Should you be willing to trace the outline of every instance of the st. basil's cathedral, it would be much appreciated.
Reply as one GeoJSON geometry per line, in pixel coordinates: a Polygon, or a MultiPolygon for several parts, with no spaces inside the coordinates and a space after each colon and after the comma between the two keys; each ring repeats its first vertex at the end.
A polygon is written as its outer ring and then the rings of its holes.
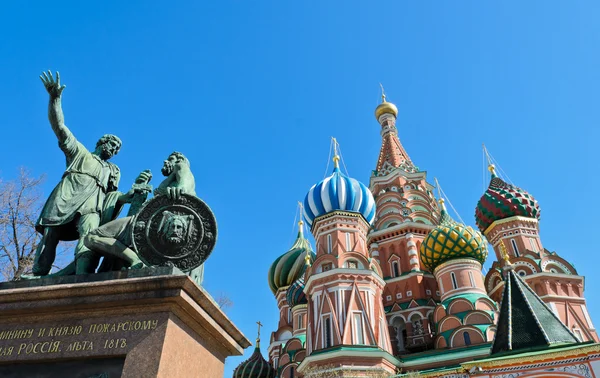
{"type": "Polygon", "coordinates": [[[600,372],[600,343],[586,306],[583,278],[569,262],[545,248],[539,234],[540,206],[532,195],[497,176],[494,165],[490,163],[491,181],[475,208],[475,220],[478,230],[454,220],[447,211],[443,198],[436,200],[433,185],[427,181],[426,173],[415,166],[399,140],[396,124],[398,109],[384,97],[374,112],[381,127],[382,145],[368,186],[342,173],[336,152],[332,174],[309,189],[303,204],[303,217],[317,244],[314,251],[304,234],[304,222],[300,220],[298,235],[290,250],[275,259],[268,272],[268,283],[275,297],[279,311],[279,325],[271,335],[265,358],[261,353],[259,339],[251,357],[236,368],[233,378],[362,377],[422,376],[427,377],[596,377],[600,372]],[[494,263],[485,276],[482,270],[489,253],[488,244],[492,246],[494,263]]]}

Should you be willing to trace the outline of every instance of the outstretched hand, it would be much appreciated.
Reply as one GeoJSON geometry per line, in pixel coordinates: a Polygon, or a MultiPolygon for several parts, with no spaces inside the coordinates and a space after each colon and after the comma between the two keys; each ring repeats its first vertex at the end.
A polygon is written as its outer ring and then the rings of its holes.
{"type": "Polygon", "coordinates": [[[50,94],[51,98],[59,98],[61,95],[63,90],[65,89],[66,85],[61,86],[60,81],[60,75],[58,71],[56,73],[56,80],[54,80],[52,73],[49,69],[47,72],[43,72],[40,77],[48,93],[50,94]]]}

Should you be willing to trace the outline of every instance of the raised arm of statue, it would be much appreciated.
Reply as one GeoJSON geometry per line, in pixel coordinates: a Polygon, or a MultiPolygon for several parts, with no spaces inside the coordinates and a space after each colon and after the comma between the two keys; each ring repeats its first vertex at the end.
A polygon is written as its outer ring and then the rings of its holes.
{"type": "Polygon", "coordinates": [[[58,139],[61,144],[65,143],[70,135],[72,135],[70,131],[66,126],[64,122],[64,117],[61,105],[61,98],[62,92],[66,86],[60,84],[60,76],[59,72],[56,72],[56,79],[55,81],[52,74],[50,70],[49,72],[43,72],[40,78],[50,96],[49,101],[49,108],[48,117],[53,130],[58,139]]]}

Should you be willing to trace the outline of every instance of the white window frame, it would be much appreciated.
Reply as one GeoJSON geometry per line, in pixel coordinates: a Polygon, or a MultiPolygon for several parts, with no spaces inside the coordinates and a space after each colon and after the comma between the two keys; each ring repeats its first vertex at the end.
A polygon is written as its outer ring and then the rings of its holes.
{"type": "Polygon", "coordinates": [[[529,239],[531,247],[533,252],[538,252],[538,248],[537,243],[535,239],[535,238],[530,237],[529,239]]]}
{"type": "Polygon", "coordinates": [[[351,250],[351,240],[350,233],[348,232],[345,233],[346,243],[346,251],[350,252],[351,250]]]}
{"type": "Polygon", "coordinates": [[[510,241],[514,251],[515,257],[520,257],[519,251],[517,245],[517,244],[514,238],[511,238],[510,241]]]}
{"type": "Polygon", "coordinates": [[[474,277],[472,272],[470,270],[468,273],[471,285],[471,287],[476,287],[474,277]]]}
{"type": "Polygon", "coordinates": [[[331,254],[332,252],[332,238],[331,234],[328,234],[327,237],[327,254],[331,254]]]}
{"type": "Polygon", "coordinates": [[[458,284],[456,278],[456,276],[454,272],[450,272],[452,284],[454,290],[457,289],[458,289],[458,284]]]}
{"type": "Polygon", "coordinates": [[[393,277],[398,277],[401,275],[400,270],[400,265],[398,261],[399,260],[395,260],[391,262],[392,273],[393,277]],[[394,269],[394,264],[396,264],[397,269],[394,269]],[[398,273],[396,276],[396,272],[398,273]]]}
{"type": "Polygon", "coordinates": [[[353,312],[353,326],[354,331],[353,333],[354,343],[358,345],[365,345],[364,330],[364,322],[362,314],[362,312],[353,312]]]}
{"type": "Polygon", "coordinates": [[[331,313],[326,313],[321,316],[321,321],[322,325],[321,329],[322,343],[322,348],[328,348],[332,346],[333,346],[333,331],[332,326],[331,313]],[[331,343],[331,345],[327,346],[326,343],[326,321],[329,320],[329,336],[331,343]]]}

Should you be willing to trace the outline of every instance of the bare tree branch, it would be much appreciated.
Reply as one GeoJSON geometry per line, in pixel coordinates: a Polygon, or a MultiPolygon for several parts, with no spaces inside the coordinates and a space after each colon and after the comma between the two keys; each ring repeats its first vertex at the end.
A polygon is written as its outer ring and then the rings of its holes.
{"type": "Polygon", "coordinates": [[[228,295],[222,292],[221,292],[216,299],[216,301],[221,310],[225,312],[228,309],[233,306],[233,302],[229,297],[228,295]]]}
{"type": "Polygon", "coordinates": [[[40,238],[34,227],[42,206],[41,197],[41,186],[44,176],[32,177],[30,172],[24,168],[20,168],[18,176],[14,179],[9,181],[0,180],[0,273],[5,280],[17,280],[22,274],[31,273],[36,248],[40,238]]]}

